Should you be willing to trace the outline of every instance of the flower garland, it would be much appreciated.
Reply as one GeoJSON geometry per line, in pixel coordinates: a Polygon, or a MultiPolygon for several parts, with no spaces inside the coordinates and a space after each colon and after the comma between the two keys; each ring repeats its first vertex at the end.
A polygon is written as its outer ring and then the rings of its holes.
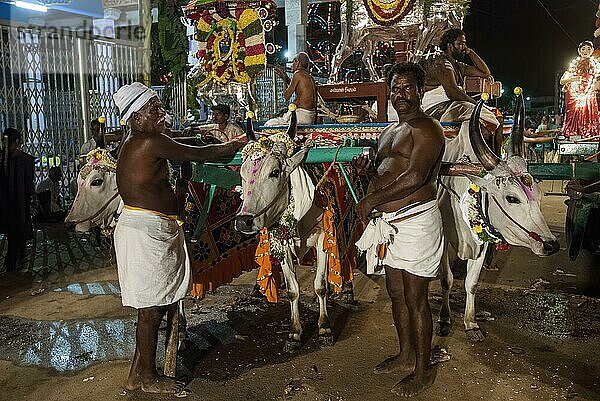
{"type": "Polygon", "coordinates": [[[258,14],[255,9],[237,9],[235,15],[218,13],[204,10],[197,23],[196,39],[199,43],[199,49],[196,55],[203,68],[197,70],[200,80],[198,87],[202,87],[213,81],[221,85],[234,81],[240,83],[248,83],[262,71],[266,64],[266,55],[264,31],[258,14]],[[225,54],[221,53],[221,45],[223,41],[229,41],[229,49],[225,54]]]}
{"type": "MultiPolygon", "coordinates": [[[[592,79],[588,80],[587,84],[583,90],[580,87],[580,83],[576,81],[571,83],[569,91],[577,103],[577,107],[584,107],[591,95],[595,96],[594,92],[595,84],[600,73],[600,63],[597,62],[593,56],[588,58],[592,66],[592,79]]],[[[580,71],[577,71],[579,63],[582,61],[582,57],[578,55],[570,64],[568,71],[571,76],[575,76],[582,75],[580,71]]]]}
{"type": "Polygon", "coordinates": [[[113,158],[110,153],[107,149],[96,148],[88,153],[86,156],[86,165],[82,169],[80,173],[81,178],[85,180],[91,171],[95,169],[105,172],[116,172],[117,166],[117,162],[113,158]]]}
{"type": "Polygon", "coordinates": [[[371,19],[378,24],[383,25],[392,25],[402,20],[413,8],[415,0],[362,0],[371,19]]]}
{"type": "Polygon", "coordinates": [[[500,234],[493,227],[489,225],[483,214],[481,202],[481,194],[480,187],[475,184],[471,183],[469,188],[465,194],[467,198],[466,203],[468,204],[467,217],[471,232],[476,241],[480,245],[487,242],[498,243],[504,242],[500,234]]]}
{"type": "Polygon", "coordinates": [[[298,235],[297,230],[297,225],[298,221],[295,219],[294,214],[295,202],[293,196],[290,195],[290,201],[288,206],[280,218],[278,226],[269,231],[269,239],[271,243],[271,256],[280,261],[284,260],[286,253],[285,248],[289,241],[298,235]]]}
{"type": "Polygon", "coordinates": [[[242,149],[242,161],[249,157],[253,160],[257,160],[265,156],[272,148],[275,143],[280,142],[285,144],[286,148],[286,156],[289,157],[293,155],[296,146],[292,139],[285,133],[278,133],[266,137],[262,137],[255,141],[250,142],[242,149]]]}
{"type": "Polygon", "coordinates": [[[293,196],[290,196],[290,203],[282,215],[279,221],[279,226],[271,230],[265,227],[260,231],[259,243],[255,253],[255,260],[259,267],[259,272],[257,278],[257,283],[260,288],[260,292],[265,295],[268,301],[274,303],[279,302],[279,296],[278,292],[279,284],[279,276],[273,269],[273,265],[285,260],[286,252],[286,246],[293,238],[297,236],[297,221],[293,216],[295,202],[293,196]]]}

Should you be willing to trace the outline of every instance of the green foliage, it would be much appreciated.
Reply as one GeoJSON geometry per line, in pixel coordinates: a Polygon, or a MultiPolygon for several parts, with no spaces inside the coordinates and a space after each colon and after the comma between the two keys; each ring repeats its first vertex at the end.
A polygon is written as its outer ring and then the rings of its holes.
{"type": "Polygon", "coordinates": [[[198,111],[201,107],[197,97],[198,95],[198,90],[197,85],[201,82],[202,78],[198,77],[194,77],[192,78],[188,78],[187,83],[187,102],[188,110],[196,119],[200,119],[200,115],[198,111]]]}
{"type": "Polygon", "coordinates": [[[423,13],[425,17],[427,17],[429,16],[429,12],[432,4],[435,0],[424,0],[423,3],[423,13]]]}
{"type": "Polygon", "coordinates": [[[158,8],[158,24],[153,24],[152,35],[152,59],[153,83],[159,83],[159,78],[164,75],[168,76],[170,81],[175,77],[180,77],[185,74],[187,69],[188,47],[188,40],[186,34],[186,28],[181,21],[183,15],[182,8],[187,2],[184,0],[153,0],[152,6],[158,8]]]}

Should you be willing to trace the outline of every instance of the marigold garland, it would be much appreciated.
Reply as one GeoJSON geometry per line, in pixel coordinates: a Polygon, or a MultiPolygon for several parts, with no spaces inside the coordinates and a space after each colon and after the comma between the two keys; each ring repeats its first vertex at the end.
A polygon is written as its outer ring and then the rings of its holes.
{"type": "Polygon", "coordinates": [[[490,242],[498,244],[503,242],[496,230],[488,224],[485,218],[482,214],[481,195],[480,187],[475,184],[471,183],[467,192],[469,193],[468,209],[469,225],[474,237],[482,243],[490,242]]]}
{"type": "Polygon", "coordinates": [[[243,9],[235,11],[235,15],[225,16],[205,10],[201,15],[196,25],[196,39],[199,43],[199,49],[196,55],[203,68],[199,70],[200,82],[197,87],[202,87],[213,81],[222,85],[232,81],[240,83],[248,83],[260,73],[266,66],[266,54],[264,32],[257,12],[253,9],[243,9]],[[227,53],[222,54],[220,44],[224,40],[229,40],[230,47],[227,53]]]}
{"type": "Polygon", "coordinates": [[[400,21],[412,10],[416,0],[362,0],[371,19],[376,23],[382,25],[392,25],[400,21]]]}
{"type": "Polygon", "coordinates": [[[286,156],[289,157],[293,155],[296,146],[292,139],[285,133],[278,133],[266,137],[262,137],[255,141],[249,142],[242,150],[242,159],[244,160],[250,156],[252,160],[255,160],[263,157],[270,151],[276,142],[281,142],[285,144],[287,153],[286,156]]]}

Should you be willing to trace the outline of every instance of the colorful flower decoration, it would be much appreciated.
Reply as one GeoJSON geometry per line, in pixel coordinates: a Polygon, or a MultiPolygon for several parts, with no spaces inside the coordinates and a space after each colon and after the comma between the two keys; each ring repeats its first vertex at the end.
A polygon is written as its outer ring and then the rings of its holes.
{"type": "Polygon", "coordinates": [[[363,0],[364,4],[371,19],[378,24],[383,25],[392,25],[400,21],[409,13],[410,13],[415,3],[415,0],[363,0]]]}
{"type": "Polygon", "coordinates": [[[488,224],[487,219],[483,216],[481,201],[481,192],[480,187],[473,183],[471,183],[469,189],[467,190],[468,218],[468,222],[473,236],[479,244],[487,242],[498,244],[503,242],[500,234],[493,227],[488,224]]]}
{"type": "Polygon", "coordinates": [[[262,137],[255,141],[249,143],[242,149],[242,159],[244,160],[249,157],[253,160],[257,160],[265,156],[272,148],[275,142],[281,142],[286,145],[287,155],[285,156],[289,157],[293,155],[295,147],[296,146],[292,139],[285,133],[278,133],[266,137],[262,137]]]}
{"type": "Polygon", "coordinates": [[[202,87],[212,82],[224,85],[231,81],[241,83],[248,83],[258,75],[266,66],[266,60],[265,37],[263,27],[257,11],[251,8],[236,8],[232,10],[226,7],[213,10],[205,9],[200,15],[196,27],[196,39],[199,43],[199,49],[196,55],[203,68],[198,69],[198,75],[201,81],[197,87],[202,87]]]}
{"type": "Polygon", "coordinates": [[[117,161],[111,156],[110,152],[106,149],[97,148],[89,152],[86,156],[86,164],[80,172],[80,177],[85,180],[89,174],[93,170],[98,170],[106,172],[116,172],[117,165],[117,161]]]}

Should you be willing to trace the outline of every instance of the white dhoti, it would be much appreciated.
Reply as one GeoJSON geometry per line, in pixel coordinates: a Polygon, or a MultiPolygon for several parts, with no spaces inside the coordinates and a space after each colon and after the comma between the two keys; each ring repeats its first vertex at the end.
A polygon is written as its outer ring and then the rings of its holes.
{"type": "Polygon", "coordinates": [[[384,274],[383,266],[404,270],[414,275],[427,278],[435,278],[438,274],[443,253],[443,235],[441,214],[435,199],[428,202],[406,207],[396,212],[390,213],[383,213],[383,216],[370,221],[356,245],[360,251],[366,251],[367,274],[384,274]],[[377,250],[380,245],[386,246],[386,250],[381,260],[377,250]]]}
{"type": "Polygon", "coordinates": [[[132,209],[125,206],[119,218],[114,234],[118,273],[123,305],[139,309],[148,307],[170,305],[182,299],[186,296],[190,285],[191,271],[183,230],[175,218],[151,211],[140,209],[132,209]]]}
{"type": "MultiPolygon", "coordinates": [[[[441,122],[465,122],[469,120],[474,109],[475,105],[466,101],[452,101],[451,104],[442,85],[436,88],[425,92],[421,101],[422,109],[441,122]],[[440,109],[435,109],[437,105],[440,109]]],[[[481,112],[480,119],[488,130],[492,132],[498,127],[499,123],[494,113],[486,107],[483,107],[481,112]]],[[[468,125],[463,124],[467,130],[468,130],[468,125]]]]}
{"type": "MultiPolygon", "coordinates": [[[[316,114],[314,110],[309,110],[301,108],[296,108],[297,122],[298,125],[310,125],[314,124],[316,114]]],[[[288,111],[283,116],[270,119],[265,122],[264,126],[284,126],[289,125],[290,119],[291,121],[292,112],[288,111]]]]}

